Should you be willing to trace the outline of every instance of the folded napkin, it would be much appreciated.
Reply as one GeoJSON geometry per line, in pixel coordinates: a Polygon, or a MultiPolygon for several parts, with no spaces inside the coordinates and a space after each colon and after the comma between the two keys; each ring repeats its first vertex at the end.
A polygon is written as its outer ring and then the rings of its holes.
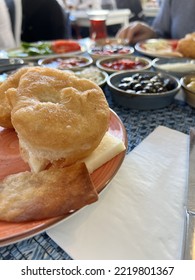
{"type": "Polygon", "coordinates": [[[180,132],[162,126],[158,126],[147,138],[125,157],[123,164],[114,178],[103,192],[100,194],[99,201],[82,209],[71,217],[52,228],[47,231],[48,235],[74,259],[89,259],[93,260],[98,259],[104,260],[123,259],[154,259],[180,259],[182,254],[182,246],[185,218],[184,203],[187,178],[187,150],[188,136],[180,132]]]}

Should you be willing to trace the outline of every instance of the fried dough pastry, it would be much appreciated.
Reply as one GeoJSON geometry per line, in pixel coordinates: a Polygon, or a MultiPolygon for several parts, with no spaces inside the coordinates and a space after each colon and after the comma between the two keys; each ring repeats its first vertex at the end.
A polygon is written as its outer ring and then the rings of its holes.
{"type": "Polygon", "coordinates": [[[42,171],[37,174],[29,172],[23,172],[6,177],[0,184],[0,220],[11,222],[20,222],[38,220],[64,215],[81,208],[86,205],[94,202],[98,200],[98,195],[94,187],[84,163],[78,163],[68,167],[57,169],[53,168],[42,171]]]}
{"type": "Polygon", "coordinates": [[[108,128],[110,112],[108,104],[101,88],[91,81],[83,78],[81,79],[77,77],[72,73],[54,69],[41,67],[35,67],[28,70],[20,79],[19,84],[17,89],[8,89],[7,96],[12,107],[11,116],[12,123],[18,135],[22,156],[29,164],[32,171],[37,172],[44,169],[48,163],[63,159],[65,167],[89,155],[99,144],[108,128]]]}
{"type": "Polygon", "coordinates": [[[194,33],[188,34],[183,38],[178,41],[177,50],[185,57],[195,59],[195,31],[194,33]]]}
{"type": "Polygon", "coordinates": [[[6,96],[6,91],[10,88],[17,88],[20,80],[21,76],[28,71],[29,68],[27,67],[23,67],[13,74],[8,77],[4,82],[0,84],[0,126],[2,126],[8,128],[12,128],[13,126],[11,122],[11,108],[6,96]]]}

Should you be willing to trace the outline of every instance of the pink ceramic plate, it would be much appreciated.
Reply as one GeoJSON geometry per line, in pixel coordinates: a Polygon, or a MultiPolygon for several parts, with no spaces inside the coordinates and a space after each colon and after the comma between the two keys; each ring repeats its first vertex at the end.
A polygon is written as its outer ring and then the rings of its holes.
{"type": "MultiPolygon", "coordinates": [[[[28,170],[28,166],[24,163],[19,154],[18,139],[14,130],[0,128],[0,179],[1,179],[10,174],[17,173],[23,171],[28,170]]],[[[39,221],[28,222],[22,223],[16,223],[0,222],[0,246],[4,246],[32,236],[36,234],[44,231],[50,227],[66,218],[74,214],[68,214],[70,215],[52,218],[39,221]]],[[[125,151],[124,151],[102,166],[98,169],[94,171],[91,175],[92,180],[99,194],[109,182],[114,176],[118,170],[122,163],[125,156],[125,151]]],[[[111,110],[111,115],[109,128],[109,132],[115,136],[119,138],[127,145],[127,140],[126,131],[121,121],[117,115],[111,110]]]]}

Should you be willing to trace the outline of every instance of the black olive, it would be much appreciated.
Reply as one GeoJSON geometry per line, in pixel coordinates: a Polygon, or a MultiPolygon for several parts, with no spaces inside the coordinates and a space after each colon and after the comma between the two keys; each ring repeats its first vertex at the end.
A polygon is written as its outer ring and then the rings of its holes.
{"type": "Polygon", "coordinates": [[[134,80],[130,82],[129,85],[131,89],[135,89],[133,88],[140,82],[138,80],[134,80]]]}
{"type": "Polygon", "coordinates": [[[161,86],[162,88],[162,83],[158,81],[155,81],[157,82],[153,82],[155,83],[153,84],[156,89],[160,88],[161,86]]]}
{"type": "Polygon", "coordinates": [[[136,73],[137,74],[132,75],[132,78],[136,80],[139,80],[140,74],[136,73]]]}
{"type": "Polygon", "coordinates": [[[137,94],[145,94],[147,92],[144,90],[140,90],[135,93],[137,94]]]}
{"type": "Polygon", "coordinates": [[[129,82],[133,80],[133,78],[131,77],[124,77],[121,81],[121,83],[125,82],[129,82]]]}
{"type": "Polygon", "coordinates": [[[128,83],[122,83],[118,85],[118,88],[124,90],[128,88],[128,83]]]}
{"type": "Polygon", "coordinates": [[[161,78],[157,75],[156,75],[154,76],[150,79],[150,80],[154,82],[161,82],[161,78]]]}
{"type": "Polygon", "coordinates": [[[126,92],[128,93],[135,94],[136,92],[136,91],[129,89],[127,89],[126,92]]]}
{"type": "Polygon", "coordinates": [[[153,87],[153,83],[150,81],[147,86],[149,87],[153,87]]]}
{"type": "Polygon", "coordinates": [[[165,88],[164,87],[160,87],[158,90],[158,93],[166,92],[165,88]]]}
{"type": "Polygon", "coordinates": [[[138,83],[132,88],[136,91],[138,91],[143,89],[142,85],[139,83],[138,83]]]}
{"type": "Polygon", "coordinates": [[[150,93],[152,89],[150,89],[152,88],[147,86],[143,89],[147,92],[145,93],[150,93]]]}

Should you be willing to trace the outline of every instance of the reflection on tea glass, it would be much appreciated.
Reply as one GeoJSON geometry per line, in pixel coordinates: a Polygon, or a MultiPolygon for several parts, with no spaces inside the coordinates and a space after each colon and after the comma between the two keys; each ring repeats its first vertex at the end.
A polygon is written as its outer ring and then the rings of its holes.
{"type": "Polygon", "coordinates": [[[107,38],[107,34],[106,21],[108,13],[108,10],[90,10],[92,11],[88,11],[87,14],[90,21],[90,38],[93,40],[102,39],[107,38]]]}

